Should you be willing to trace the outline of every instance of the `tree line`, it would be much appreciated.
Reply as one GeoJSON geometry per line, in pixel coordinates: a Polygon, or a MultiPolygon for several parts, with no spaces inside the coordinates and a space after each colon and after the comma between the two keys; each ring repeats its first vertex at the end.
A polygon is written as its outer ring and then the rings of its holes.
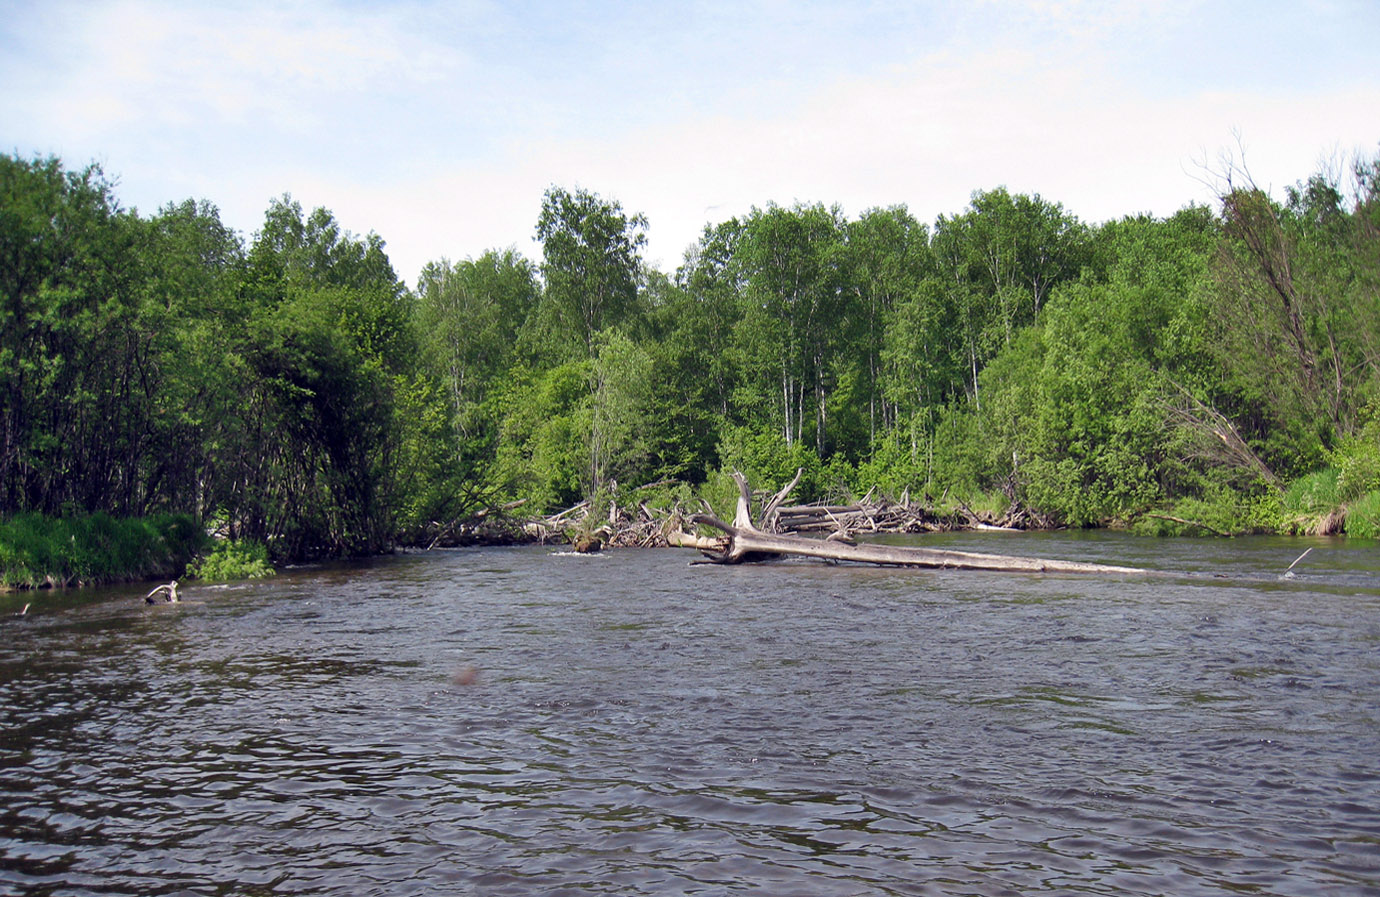
{"type": "Polygon", "coordinates": [[[733,468],[768,486],[806,470],[799,489],[808,499],[881,491],[1020,507],[1050,525],[1130,524],[1151,530],[1380,532],[1380,160],[1358,160],[1344,178],[1317,173],[1273,198],[1237,169],[1223,171],[1219,204],[1090,225],[1042,196],[979,190],[965,209],[923,224],[901,205],[848,215],[825,204],[770,205],[707,227],[673,273],[651,269],[642,258],[648,220],[584,189],[549,188],[535,226],[539,259],[510,248],[428,264],[410,290],[392,268],[380,236],[349,234],[325,208],[307,212],[287,195],[270,203],[261,228],[247,239],[224,225],[210,202],[189,200],[146,216],[124,209],[98,166],[71,171],[55,158],[0,158],[0,515],[189,514],[227,536],[265,542],[279,559],[374,552],[482,508],[524,498],[534,510],[626,495],[650,483],[662,497],[716,496],[733,468]]]}

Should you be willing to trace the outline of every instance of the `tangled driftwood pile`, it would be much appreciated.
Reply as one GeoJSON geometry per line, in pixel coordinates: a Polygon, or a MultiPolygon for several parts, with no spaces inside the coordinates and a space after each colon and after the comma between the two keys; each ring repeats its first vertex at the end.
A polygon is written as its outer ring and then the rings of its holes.
{"type": "Polygon", "coordinates": [[[800,479],[800,474],[776,494],[757,497],[760,513],[753,519],[754,496],[743,474],[734,473],[740,491],[732,524],[721,521],[706,504],[702,512],[686,513],[678,506],[665,512],[642,503],[624,507],[612,501],[606,513],[596,513],[587,501],[550,516],[526,521],[521,530],[528,540],[571,545],[580,552],[597,551],[605,547],[688,547],[698,549],[715,563],[735,563],[787,556],[899,566],[940,567],[1023,572],[1142,574],[1150,572],[1136,568],[1070,561],[891,545],[873,542],[859,544],[854,534],[917,533],[980,528],[1009,528],[1013,516],[1009,513],[996,522],[989,522],[967,508],[945,515],[911,503],[905,495],[899,503],[872,499],[871,494],[849,505],[787,505],[783,504],[800,479]]]}
{"type": "MultiPolygon", "coordinates": [[[[782,505],[801,478],[799,474],[775,495],[763,493],[756,497],[762,508],[760,530],[767,533],[806,535],[829,534],[836,542],[856,535],[928,533],[978,529],[1016,529],[1048,524],[1014,508],[1002,515],[977,513],[959,501],[956,511],[944,512],[911,500],[907,492],[898,501],[876,496],[875,490],[851,504],[826,504],[782,505]]],[[[612,500],[606,513],[596,513],[588,500],[549,516],[525,520],[521,526],[524,536],[540,543],[572,544],[581,551],[598,550],[603,547],[666,547],[676,544],[667,537],[681,527],[692,515],[678,506],[668,509],[652,508],[646,502],[624,505],[612,500]]],[[[740,488],[748,488],[744,479],[740,488]]]]}
{"type": "Polygon", "coordinates": [[[580,551],[597,551],[605,547],[636,547],[641,548],[668,547],[665,532],[675,512],[656,510],[641,502],[634,508],[623,507],[612,501],[606,514],[595,516],[591,502],[585,501],[551,516],[525,521],[522,532],[532,540],[542,543],[568,543],[580,551]]]}
{"type": "Polygon", "coordinates": [[[746,480],[740,473],[734,473],[740,491],[733,524],[726,523],[709,513],[691,515],[684,521],[692,525],[713,528],[719,535],[702,535],[680,526],[667,533],[671,545],[698,549],[716,563],[732,564],[786,555],[896,566],[973,569],[1028,573],[1033,572],[1115,574],[1145,574],[1150,571],[1137,568],[1071,561],[870,543],[858,545],[843,526],[838,526],[829,537],[822,539],[770,530],[781,517],[780,505],[800,476],[766,503],[756,524],[751,515],[752,495],[746,480]]]}
{"type": "Polygon", "coordinates": [[[522,521],[513,516],[513,512],[527,503],[525,499],[495,507],[487,508],[447,522],[434,522],[425,530],[424,538],[415,540],[413,544],[430,549],[440,547],[465,547],[481,545],[502,545],[519,543],[527,540],[522,521]]]}
{"type": "MultiPolygon", "coordinates": [[[[520,502],[485,510],[446,524],[434,524],[423,544],[430,548],[533,542],[544,544],[570,544],[588,551],[606,547],[669,547],[668,535],[689,513],[678,507],[660,509],[643,502],[632,505],[611,504],[606,513],[597,514],[586,500],[549,516],[524,519],[511,513],[524,503],[520,502]]],[[[979,529],[1022,529],[1046,524],[1014,510],[1000,516],[976,512],[960,504],[958,511],[943,512],[913,501],[905,494],[899,501],[869,495],[851,504],[807,504],[781,507],[779,501],[764,518],[761,527],[765,532],[808,535],[834,534],[835,540],[854,535],[931,533],[979,529]]],[[[772,500],[764,495],[761,500],[770,505],[772,500]]]]}

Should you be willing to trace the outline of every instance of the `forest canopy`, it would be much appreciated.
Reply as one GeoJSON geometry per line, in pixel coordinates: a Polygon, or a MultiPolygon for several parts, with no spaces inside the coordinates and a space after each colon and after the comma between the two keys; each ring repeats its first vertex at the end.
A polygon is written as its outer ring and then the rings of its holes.
{"type": "Polygon", "coordinates": [[[716,495],[735,468],[762,485],[779,485],[803,467],[802,498],[844,497],[869,491],[1011,505],[1050,525],[1130,525],[1153,531],[1335,531],[1380,536],[1380,159],[1359,159],[1344,177],[1315,174],[1272,197],[1237,169],[1222,172],[1219,202],[1160,218],[1138,216],[1092,225],[1050,199],[998,189],[975,191],[967,208],[921,223],[902,204],[848,215],[825,204],[771,205],[707,226],[675,271],[655,271],[642,257],[648,220],[589,190],[550,187],[534,227],[540,259],[509,248],[428,264],[411,290],[396,276],[379,235],[346,232],[328,209],[305,210],[288,195],[270,202],[260,229],[247,238],[224,225],[210,201],[185,200],[145,217],[124,209],[99,166],[72,171],[55,158],[0,158],[0,515],[188,514],[229,537],[267,542],[278,559],[376,552],[444,521],[520,499],[546,510],[655,483],[665,496],[716,495]]]}

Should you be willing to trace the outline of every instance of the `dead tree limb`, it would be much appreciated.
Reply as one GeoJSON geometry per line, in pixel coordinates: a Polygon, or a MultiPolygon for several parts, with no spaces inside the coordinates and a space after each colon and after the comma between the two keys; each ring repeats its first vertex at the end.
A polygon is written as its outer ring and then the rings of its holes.
{"type": "MultiPolygon", "coordinates": [[[[764,507],[761,516],[764,529],[770,532],[776,532],[775,519],[779,508],[782,503],[799,482],[803,474],[803,468],[798,468],[795,475],[791,481],[771,498],[764,507]]],[[[741,479],[741,483],[745,484],[746,480],[740,472],[735,471],[735,479],[741,479]]]]}
{"type": "Polygon", "coordinates": [[[718,529],[726,535],[716,538],[699,536],[683,532],[670,534],[668,541],[677,546],[697,548],[717,563],[731,564],[771,555],[787,555],[882,565],[985,570],[1009,572],[1055,573],[1145,574],[1152,571],[1139,568],[1059,560],[879,544],[849,544],[842,542],[768,533],[732,526],[710,515],[693,515],[689,521],[718,529]]]}
{"type": "Polygon", "coordinates": [[[1283,489],[1283,483],[1246,442],[1236,427],[1224,414],[1200,400],[1184,387],[1170,381],[1187,404],[1168,404],[1169,422],[1196,437],[1199,455],[1208,461],[1254,472],[1275,489],[1283,489]]]}
{"type": "Polygon", "coordinates": [[[882,565],[983,570],[1030,573],[1129,574],[1145,575],[1153,572],[1140,568],[940,549],[874,544],[859,544],[764,532],[753,524],[750,515],[750,491],[745,476],[735,472],[740,494],[733,524],[726,523],[711,513],[690,515],[687,522],[719,530],[722,536],[701,536],[676,525],[667,535],[669,545],[698,549],[716,563],[731,564],[784,555],[882,565]]]}

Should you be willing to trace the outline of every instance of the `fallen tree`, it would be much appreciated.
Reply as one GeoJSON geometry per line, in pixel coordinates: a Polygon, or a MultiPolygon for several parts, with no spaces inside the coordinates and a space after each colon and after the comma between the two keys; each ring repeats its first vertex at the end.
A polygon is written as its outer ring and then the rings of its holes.
{"type": "Polygon", "coordinates": [[[774,527],[782,515],[780,505],[799,480],[799,476],[764,504],[760,527],[753,522],[751,514],[751,492],[746,478],[737,471],[733,476],[740,489],[733,524],[726,523],[711,513],[694,514],[673,523],[666,536],[669,545],[698,549],[715,563],[731,564],[786,555],[883,565],[986,570],[1029,573],[1130,574],[1144,575],[1153,572],[1140,568],[1080,562],[917,547],[855,543],[845,527],[840,526],[827,538],[819,539],[766,531],[774,527]],[[686,530],[681,521],[717,529],[722,535],[704,536],[686,530]]]}

